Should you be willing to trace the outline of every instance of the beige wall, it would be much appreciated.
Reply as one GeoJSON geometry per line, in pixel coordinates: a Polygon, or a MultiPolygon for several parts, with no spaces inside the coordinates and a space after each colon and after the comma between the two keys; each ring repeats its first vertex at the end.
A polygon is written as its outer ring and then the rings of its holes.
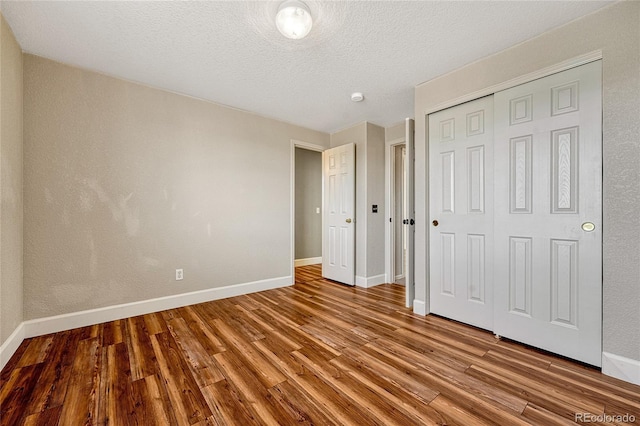
{"type": "Polygon", "coordinates": [[[25,184],[25,251],[25,320],[247,282],[289,276],[291,271],[290,156],[291,138],[328,147],[329,135],[237,110],[101,75],[30,55],[24,55],[25,100],[24,168],[25,184]],[[175,281],[175,268],[184,268],[184,281],[175,281]]]}
{"type": "Polygon", "coordinates": [[[0,191],[1,200],[0,223],[0,345],[5,342],[23,320],[23,170],[23,68],[22,51],[5,19],[0,14],[0,191]]]}
{"type": "Polygon", "coordinates": [[[396,124],[389,127],[385,128],[385,138],[386,142],[388,142],[400,139],[404,139],[406,136],[405,131],[406,133],[406,125],[405,120],[401,122],[396,124]]]}
{"type": "Polygon", "coordinates": [[[443,103],[590,52],[596,50],[603,50],[603,148],[604,162],[603,307],[603,345],[604,351],[640,361],[640,247],[640,223],[638,216],[640,199],[640,2],[621,2],[509,49],[418,86],[415,93],[416,138],[416,299],[425,302],[428,308],[427,278],[428,274],[427,231],[428,196],[426,183],[428,174],[425,129],[425,111],[443,103]]]}
{"type": "Polygon", "coordinates": [[[322,153],[315,151],[299,148],[295,148],[295,259],[302,259],[322,257],[322,213],[317,213],[317,209],[322,207],[322,153]]]}
{"type": "Polygon", "coordinates": [[[367,186],[366,190],[367,196],[366,208],[367,214],[367,273],[367,277],[371,278],[385,273],[385,128],[367,122],[367,135],[367,186]],[[372,213],[372,205],[378,205],[378,213],[372,213]]]}

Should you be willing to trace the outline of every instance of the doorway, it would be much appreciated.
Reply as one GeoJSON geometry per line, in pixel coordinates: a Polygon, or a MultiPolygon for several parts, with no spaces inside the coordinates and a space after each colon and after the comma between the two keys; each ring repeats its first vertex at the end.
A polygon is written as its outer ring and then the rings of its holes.
{"type": "Polygon", "coordinates": [[[386,141],[385,146],[385,211],[387,222],[385,230],[385,274],[388,282],[404,285],[405,289],[405,306],[410,308],[414,305],[415,291],[414,266],[415,216],[414,189],[414,177],[415,123],[413,119],[407,118],[405,122],[405,137],[386,141]]]}
{"type": "Polygon", "coordinates": [[[391,223],[394,229],[391,243],[393,247],[392,260],[394,265],[391,277],[393,283],[405,285],[406,281],[407,259],[407,229],[403,224],[404,218],[408,217],[406,210],[406,187],[407,181],[405,167],[406,145],[403,143],[392,147],[392,157],[393,164],[391,173],[393,177],[392,178],[390,203],[394,213],[393,218],[397,219],[391,223]]]}
{"type": "Polygon", "coordinates": [[[323,189],[322,178],[322,155],[323,147],[299,141],[291,140],[291,251],[292,255],[291,268],[291,278],[295,280],[295,267],[322,264],[322,193],[323,189]]]}
{"type": "Polygon", "coordinates": [[[402,138],[387,142],[386,151],[386,198],[388,225],[387,229],[386,256],[387,260],[386,273],[388,282],[402,285],[406,285],[408,265],[408,227],[404,222],[409,216],[407,209],[407,188],[408,184],[406,166],[406,140],[402,138]]]}

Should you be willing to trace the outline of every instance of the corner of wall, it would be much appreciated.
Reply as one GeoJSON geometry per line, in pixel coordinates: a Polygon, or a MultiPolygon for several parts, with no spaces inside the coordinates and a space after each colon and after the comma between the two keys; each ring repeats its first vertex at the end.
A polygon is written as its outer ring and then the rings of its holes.
{"type": "Polygon", "coordinates": [[[427,306],[425,302],[420,300],[415,299],[413,302],[413,312],[418,315],[425,316],[427,315],[427,306]]]}
{"type": "Polygon", "coordinates": [[[628,382],[638,385],[640,385],[640,360],[635,360],[606,352],[602,352],[602,373],[609,376],[628,382]]]}
{"type": "Polygon", "coordinates": [[[0,155],[3,159],[0,174],[0,193],[3,199],[0,217],[0,325],[0,366],[4,366],[23,340],[24,336],[22,324],[24,319],[23,242],[24,231],[23,227],[24,191],[23,179],[24,109],[23,95],[24,91],[24,81],[23,52],[4,16],[0,13],[0,70],[0,155]]]}

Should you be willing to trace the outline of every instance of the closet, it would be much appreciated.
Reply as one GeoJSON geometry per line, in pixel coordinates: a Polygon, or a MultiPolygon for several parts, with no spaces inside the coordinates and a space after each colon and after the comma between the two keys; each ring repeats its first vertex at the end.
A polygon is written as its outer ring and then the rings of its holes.
{"type": "Polygon", "coordinates": [[[486,97],[431,114],[428,118],[430,223],[430,312],[489,330],[499,335],[597,366],[601,365],[602,289],[602,132],[601,61],[596,61],[505,90],[486,97]]]}

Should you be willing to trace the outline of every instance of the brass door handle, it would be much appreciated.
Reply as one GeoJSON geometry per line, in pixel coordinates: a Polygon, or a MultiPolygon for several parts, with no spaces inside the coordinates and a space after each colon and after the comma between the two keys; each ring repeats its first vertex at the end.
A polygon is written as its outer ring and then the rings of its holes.
{"type": "Polygon", "coordinates": [[[591,222],[586,222],[582,224],[581,227],[585,232],[591,232],[595,230],[595,224],[591,222]]]}
{"type": "Polygon", "coordinates": [[[437,220],[433,220],[432,222],[433,226],[437,226],[436,227],[440,224],[439,223],[437,220]]]}
{"type": "Polygon", "coordinates": [[[352,219],[351,218],[347,218],[346,221],[346,223],[351,223],[352,221],[352,219]]]}

